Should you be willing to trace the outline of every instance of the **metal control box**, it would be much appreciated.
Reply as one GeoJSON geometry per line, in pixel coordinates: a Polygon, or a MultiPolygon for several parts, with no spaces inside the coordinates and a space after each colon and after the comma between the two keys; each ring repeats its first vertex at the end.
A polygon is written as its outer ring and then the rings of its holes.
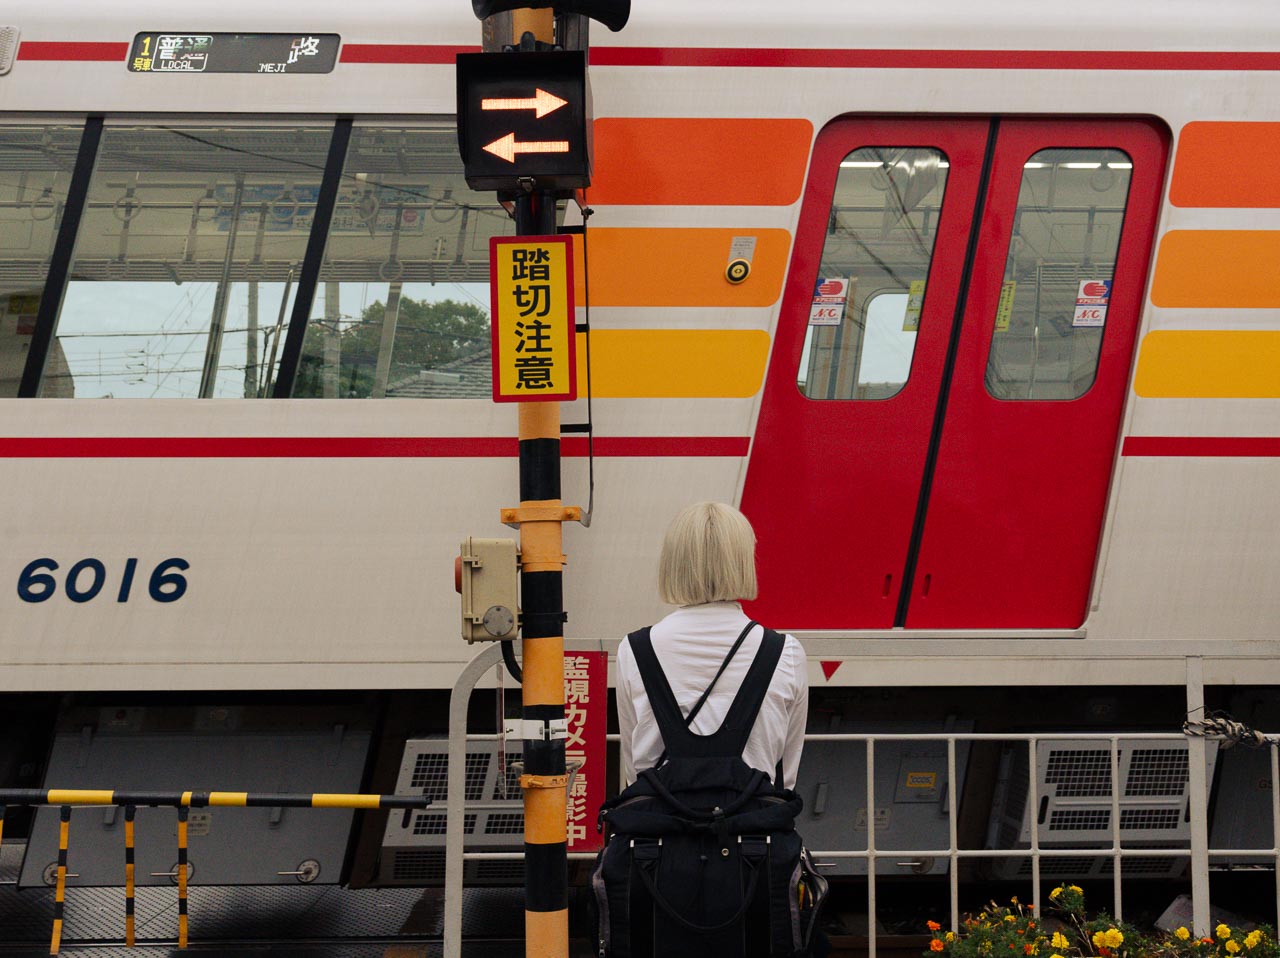
{"type": "Polygon", "coordinates": [[[466,642],[507,640],[516,638],[519,625],[518,584],[519,580],[518,551],[514,540],[468,537],[462,541],[460,548],[458,585],[461,596],[461,635],[466,642]]]}
{"type": "MultiPolygon", "coordinates": [[[[905,854],[906,849],[944,849],[949,841],[949,789],[962,789],[970,747],[964,740],[956,743],[956,784],[949,781],[946,740],[933,741],[877,741],[873,751],[874,805],[869,811],[867,789],[867,745],[861,741],[815,741],[806,743],[796,787],[805,804],[796,824],[810,850],[864,851],[868,845],[868,823],[873,824],[877,850],[903,849],[903,854],[877,860],[877,876],[946,874],[948,859],[905,854]]],[[[845,723],[821,731],[871,734],[964,732],[972,729],[971,722],[909,722],[845,723]]],[[[865,858],[838,858],[826,860],[817,855],[825,875],[866,875],[868,870],[865,858]]]]}
{"type": "MultiPolygon", "coordinates": [[[[1046,879],[1080,879],[1113,875],[1115,857],[1087,852],[1091,849],[1111,848],[1114,835],[1111,748],[1106,740],[1054,739],[1036,742],[1036,803],[1030,803],[1029,748],[1026,743],[1012,743],[1002,752],[988,845],[992,849],[1030,849],[1032,817],[1036,822],[1041,849],[1078,849],[1079,855],[1042,857],[1039,874],[1046,879]]],[[[1122,848],[1189,848],[1189,752],[1185,742],[1165,740],[1122,739],[1118,744],[1119,836],[1122,848]]],[[[1123,865],[1124,877],[1175,878],[1185,872],[1189,859],[1185,856],[1128,858],[1123,865]]],[[[1018,878],[1032,875],[1030,855],[993,859],[989,870],[994,878],[1018,878]]],[[[1207,781],[1212,783],[1218,743],[1206,742],[1207,781]]]]}

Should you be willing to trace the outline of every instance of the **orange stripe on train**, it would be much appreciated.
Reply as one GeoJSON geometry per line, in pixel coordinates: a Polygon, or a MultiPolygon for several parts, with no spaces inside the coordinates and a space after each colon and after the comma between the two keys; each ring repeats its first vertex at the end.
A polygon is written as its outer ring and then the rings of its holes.
{"type": "MultiPolygon", "coordinates": [[[[588,230],[590,275],[590,305],[605,307],[766,307],[775,304],[781,293],[791,242],[790,232],[782,229],[668,228],[615,228],[593,227],[588,230]],[[726,279],[725,272],[735,250],[752,246],[750,276],[736,286],[726,279]]],[[[587,300],[584,287],[580,236],[575,236],[575,302],[583,305],[587,300]]]]}
{"type": "Polygon", "coordinates": [[[1156,306],[1174,308],[1280,308],[1280,271],[1275,267],[1280,261],[1280,231],[1260,230],[1175,230],[1167,233],[1160,242],[1150,299],[1156,306]]]}
{"type": "Polygon", "coordinates": [[[1197,121],[1185,125],[1180,131],[1170,189],[1170,202],[1179,207],[1264,208],[1280,207],[1280,177],[1276,177],[1273,159],[1280,151],[1280,122],[1221,122],[1197,121]]]}
{"type": "Polygon", "coordinates": [[[620,118],[601,118],[594,122],[594,178],[587,195],[590,203],[606,205],[791,205],[801,196],[813,135],[812,122],[800,119],[620,118]]]}

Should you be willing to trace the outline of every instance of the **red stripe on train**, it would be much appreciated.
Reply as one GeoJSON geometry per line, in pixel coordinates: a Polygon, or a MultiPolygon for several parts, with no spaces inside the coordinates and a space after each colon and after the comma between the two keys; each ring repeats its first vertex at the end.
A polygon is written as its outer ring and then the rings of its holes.
{"type": "Polygon", "coordinates": [[[343,63],[400,64],[453,64],[457,54],[481,52],[480,46],[443,46],[412,44],[343,44],[340,59],[343,63]]]}
{"type": "MultiPolygon", "coordinates": [[[[497,458],[518,456],[518,440],[514,437],[99,437],[39,438],[0,437],[0,458],[497,458]]],[[[679,437],[595,437],[594,454],[603,457],[742,457],[748,453],[748,437],[679,437]]],[[[585,436],[569,436],[562,439],[562,454],[567,457],[586,457],[589,448],[585,436]]]]}
{"type": "MultiPolygon", "coordinates": [[[[1280,52],[1128,51],[837,49],[601,47],[592,48],[592,62],[601,66],[797,68],[966,69],[1230,71],[1280,71],[1280,52]]],[[[351,43],[343,45],[340,58],[343,63],[428,65],[452,64],[457,53],[478,52],[479,46],[351,43]]],[[[17,59],[27,61],[125,61],[130,44],[112,42],[23,41],[17,59]]]]}
{"type": "Polygon", "coordinates": [[[1280,437],[1184,437],[1130,436],[1125,439],[1122,446],[1122,456],[1133,457],[1280,457],[1280,437]]]}
{"type": "MultiPolygon", "coordinates": [[[[968,69],[1231,71],[1280,71],[1280,52],[1123,51],[847,49],[601,47],[591,49],[592,63],[598,66],[793,68],[968,69]]],[[[341,61],[354,63],[409,64],[451,63],[454,53],[475,51],[479,48],[402,44],[349,44],[344,46],[341,61]]]]}
{"type": "Polygon", "coordinates": [[[128,55],[130,43],[106,42],[68,42],[24,41],[19,46],[17,61],[125,61],[128,55]]]}
{"type": "Polygon", "coordinates": [[[979,50],[702,48],[600,47],[591,49],[593,65],[632,66],[935,69],[1140,70],[1213,71],[1280,71],[1280,52],[1119,51],[979,50]]]}

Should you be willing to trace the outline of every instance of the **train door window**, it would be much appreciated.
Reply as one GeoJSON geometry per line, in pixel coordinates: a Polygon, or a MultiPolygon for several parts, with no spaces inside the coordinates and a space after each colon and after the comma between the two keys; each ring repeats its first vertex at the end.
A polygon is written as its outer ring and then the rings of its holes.
{"type": "MultiPolygon", "coordinates": [[[[50,260],[67,195],[83,129],[81,124],[21,124],[0,126],[0,398],[16,397],[30,346],[50,260]]],[[[66,374],[63,351],[55,347],[47,358],[50,372],[66,374]]]]}
{"type": "Polygon", "coordinates": [[[1082,396],[1094,382],[1110,299],[1132,168],[1130,157],[1120,151],[1105,149],[1050,149],[1036,152],[1024,165],[987,366],[986,387],[994,398],[1006,400],[1071,400],[1082,396]]]}
{"type": "Polygon", "coordinates": [[[490,398],[489,238],[513,232],[512,222],[493,194],[472,193],[464,181],[453,128],[418,129],[355,127],[349,147],[294,390],[294,397],[347,398],[490,398]]]}
{"type": "Polygon", "coordinates": [[[851,151],[840,164],[797,379],[801,394],[811,399],[873,400],[891,398],[905,386],[910,370],[924,293],[949,166],[940,150],[928,148],[874,147],[851,151]]]}
{"type": "Polygon", "coordinates": [[[84,397],[254,397],[268,395],[310,229],[331,135],[331,126],[202,126],[120,125],[104,129],[55,336],[67,360],[61,373],[51,363],[42,383],[42,394],[84,397]]]}

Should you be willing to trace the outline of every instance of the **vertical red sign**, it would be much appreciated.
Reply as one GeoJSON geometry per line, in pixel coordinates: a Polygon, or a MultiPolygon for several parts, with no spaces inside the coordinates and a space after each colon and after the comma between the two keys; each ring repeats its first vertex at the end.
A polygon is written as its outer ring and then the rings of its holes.
{"type": "Polygon", "coordinates": [[[564,659],[564,686],[567,733],[565,756],[570,775],[570,785],[567,803],[567,846],[569,851],[589,852],[599,850],[604,842],[594,826],[605,794],[608,655],[604,652],[566,652],[564,659]]]}

